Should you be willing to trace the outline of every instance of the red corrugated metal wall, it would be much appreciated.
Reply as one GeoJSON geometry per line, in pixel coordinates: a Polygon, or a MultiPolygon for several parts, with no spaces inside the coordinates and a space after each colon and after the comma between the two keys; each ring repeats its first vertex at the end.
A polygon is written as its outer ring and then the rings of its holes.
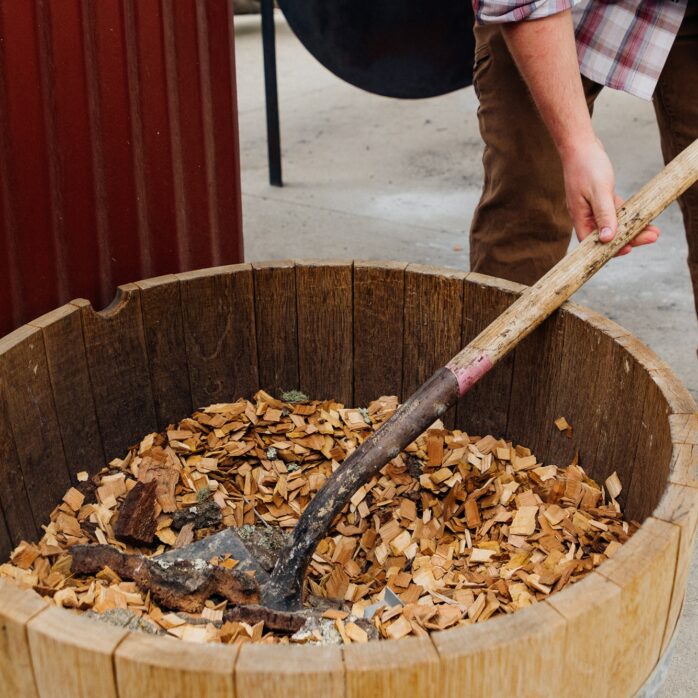
{"type": "Polygon", "coordinates": [[[0,0],[0,299],[0,334],[77,296],[89,298],[99,308],[111,302],[116,284],[167,273],[242,260],[241,204],[231,0],[0,0]]]}

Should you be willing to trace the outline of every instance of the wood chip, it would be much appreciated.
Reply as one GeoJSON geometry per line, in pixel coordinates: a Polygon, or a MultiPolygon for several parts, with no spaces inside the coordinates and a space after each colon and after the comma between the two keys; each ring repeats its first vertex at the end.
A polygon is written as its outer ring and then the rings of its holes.
{"type": "Polygon", "coordinates": [[[564,431],[571,428],[565,417],[561,416],[554,421],[555,425],[559,431],[564,431]]]}
{"type": "Polygon", "coordinates": [[[612,499],[616,499],[622,490],[622,485],[618,476],[615,470],[605,481],[605,486],[607,491],[609,495],[612,499]]]}
{"type": "Polygon", "coordinates": [[[368,642],[368,636],[365,630],[364,630],[354,623],[347,623],[345,627],[345,631],[347,636],[354,642],[360,643],[364,643],[368,642]]]}
{"type": "Polygon", "coordinates": [[[63,498],[63,501],[75,512],[79,511],[84,501],[85,497],[80,491],[75,488],[71,487],[66,493],[63,498]]]}
{"type": "Polygon", "coordinates": [[[517,511],[509,530],[510,534],[517,535],[529,536],[534,533],[536,526],[536,518],[538,511],[538,506],[523,506],[517,511]]]}
{"type": "Polygon", "coordinates": [[[390,624],[386,629],[387,636],[392,639],[399,639],[406,636],[412,632],[412,627],[408,620],[401,615],[397,620],[390,624]]]}

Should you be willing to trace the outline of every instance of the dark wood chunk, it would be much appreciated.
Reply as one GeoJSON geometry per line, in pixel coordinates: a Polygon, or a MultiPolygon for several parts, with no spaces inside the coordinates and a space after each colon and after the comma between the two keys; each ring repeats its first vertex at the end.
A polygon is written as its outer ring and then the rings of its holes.
{"type": "Polygon", "coordinates": [[[127,554],[110,545],[77,545],[70,548],[71,560],[71,573],[81,575],[91,575],[96,574],[108,567],[123,579],[134,580],[143,574],[142,570],[147,560],[144,556],[127,554]]]}
{"type": "MultiPolygon", "coordinates": [[[[149,561],[147,566],[150,573],[150,578],[147,587],[158,602],[169,608],[196,613],[203,611],[205,601],[214,595],[223,597],[233,604],[259,603],[259,589],[254,576],[207,564],[203,566],[196,562],[179,560],[162,567],[157,561],[149,561]]],[[[134,580],[142,586],[141,582],[134,580]]]]}
{"type": "Polygon", "coordinates": [[[176,511],[177,507],[175,495],[176,486],[179,481],[181,467],[175,467],[171,462],[162,461],[146,455],[141,463],[139,470],[139,481],[145,483],[156,482],[156,498],[163,512],[170,513],[176,511]]]}
{"type": "Polygon", "coordinates": [[[253,625],[263,620],[266,628],[271,631],[292,634],[301,629],[310,615],[306,612],[290,612],[278,611],[257,605],[239,605],[227,608],[224,614],[224,621],[241,621],[253,625]]]}
{"type": "Polygon", "coordinates": [[[71,570],[74,574],[93,575],[108,567],[123,579],[133,581],[144,591],[149,592],[158,603],[167,608],[198,614],[203,610],[205,601],[212,596],[221,596],[234,604],[257,604],[259,600],[259,587],[254,575],[212,565],[202,560],[173,560],[158,558],[151,559],[143,556],[125,554],[110,545],[80,545],[71,547],[72,564],[71,570]]]}
{"type": "Polygon", "coordinates": [[[137,545],[151,545],[154,539],[157,521],[156,510],[156,497],[157,483],[154,479],[146,483],[138,482],[127,495],[121,507],[118,519],[114,527],[114,534],[117,539],[137,545]]]}
{"type": "Polygon", "coordinates": [[[288,541],[288,536],[280,527],[248,526],[235,531],[252,557],[267,573],[272,571],[285,545],[288,541]]]}
{"type": "Polygon", "coordinates": [[[211,499],[184,509],[179,509],[174,512],[171,527],[175,530],[181,530],[186,524],[191,524],[194,530],[213,527],[221,523],[222,517],[222,513],[220,507],[211,499]]]}

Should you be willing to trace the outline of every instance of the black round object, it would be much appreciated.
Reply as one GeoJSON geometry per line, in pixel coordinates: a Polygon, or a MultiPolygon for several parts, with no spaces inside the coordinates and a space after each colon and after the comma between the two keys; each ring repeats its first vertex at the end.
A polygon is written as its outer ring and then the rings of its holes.
{"type": "Polygon", "coordinates": [[[340,78],[362,89],[381,95],[400,98],[423,98],[441,95],[472,84],[472,73],[474,46],[472,6],[470,0],[444,0],[433,2],[426,0],[277,0],[291,28],[310,53],[322,64],[340,78]]]}

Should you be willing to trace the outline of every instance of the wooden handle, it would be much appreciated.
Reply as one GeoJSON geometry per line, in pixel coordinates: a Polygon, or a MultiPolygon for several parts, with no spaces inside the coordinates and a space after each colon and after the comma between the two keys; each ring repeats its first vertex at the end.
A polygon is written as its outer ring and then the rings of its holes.
{"type": "Polygon", "coordinates": [[[698,180],[698,138],[633,196],[618,209],[618,232],[611,242],[601,243],[597,230],[587,237],[575,250],[564,258],[535,284],[525,291],[515,302],[451,360],[446,367],[457,377],[461,396],[487,371],[539,325],[639,233],[671,203],[698,180]]]}

